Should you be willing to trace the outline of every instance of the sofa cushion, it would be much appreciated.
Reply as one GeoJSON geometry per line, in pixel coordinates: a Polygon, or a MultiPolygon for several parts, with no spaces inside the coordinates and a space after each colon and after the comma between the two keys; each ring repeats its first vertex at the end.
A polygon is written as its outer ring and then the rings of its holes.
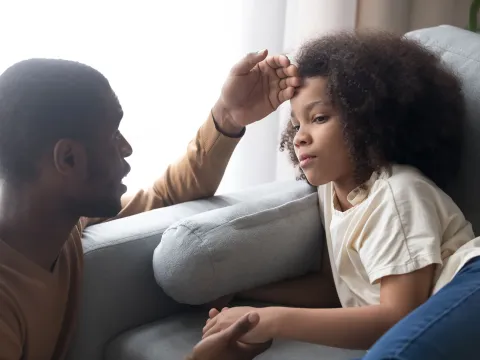
{"type": "MultiPolygon", "coordinates": [[[[159,322],[143,326],[125,333],[114,340],[108,345],[105,360],[163,360],[184,359],[194,346],[201,338],[201,331],[207,316],[207,312],[192,312],[172,316],[159,322]]],[[[276,341],[268,351],[255,359],[262,360],[318,360],[322,359],[335,360],[348,360],[360,357],[366,353],[362,351],[355,351],[290,341],[276,341]]]]}
{"type": "Polygon", "coordinates": [[[166,293],[178,302],[195,305],[209,302],[222,296],[268,283],[304,274],[320,265],[322,236],[317,194],[312,192],[312,188],[306,184],[302,188],[275,194],[262,198],[199,214],[176,223],[164,232],[161,242],[154,252],[153,263],[155,277],[158,283],[166,293]]]}

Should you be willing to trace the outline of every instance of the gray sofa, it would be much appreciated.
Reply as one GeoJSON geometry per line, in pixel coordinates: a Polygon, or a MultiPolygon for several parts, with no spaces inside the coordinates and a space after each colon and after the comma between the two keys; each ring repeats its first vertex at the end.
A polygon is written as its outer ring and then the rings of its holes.
{"type": "MultiPolygon", "coordinates": [[[[207,315],[205,309],[178,304],[165,294],[155,281],[152,268],[152,254],[160,241],[164,230],[178,220],[203,212],[247,201],[254,201],[268,194],[282,196],[288,193],[291,198],[300,197],[316,191],[304,183],[292,181],[291,182],[268,184],[226,196],[219,196],[169,207],[88,228],[84,237],[85,264],[84,287],[81,311],[76,336],[69,355],[69,360],[182,360],[200,338],[202,327],[207,315]]],[[[420,40],[427,46],[440,53],[443,59],[456,70],[463,80],[469,114],[469,122],[465,133],[467,141],[461,173],[456,185],[449,192],[473,223],[476,233],[480,230],[480,207],[474,195],[474,188],[480,178],[480,36],[461,29],[445,26],[410,32],[408,36],[420,40]]],[[[361,356],[364,352],[346,350],[293,342],[276,342],[272,348],[259,358],[280,360],[287,359],[350,359],[361,356]]]]}

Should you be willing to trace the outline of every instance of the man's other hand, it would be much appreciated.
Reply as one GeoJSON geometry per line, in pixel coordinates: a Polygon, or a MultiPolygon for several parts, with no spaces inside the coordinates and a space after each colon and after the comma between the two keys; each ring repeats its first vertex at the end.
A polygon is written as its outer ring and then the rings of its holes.
{"type": "Polygon", "coordinates": [[[186,359],[193,360],[251,360],[268,349],[271,345],[271,341],[263,344],[248,344],[240,342],[239,339],[241,338],[258,325],[260,319],[258,313],[249,313],[242,317],[228,328],[200,341],[194,348],[192,354],[186,359]]]}

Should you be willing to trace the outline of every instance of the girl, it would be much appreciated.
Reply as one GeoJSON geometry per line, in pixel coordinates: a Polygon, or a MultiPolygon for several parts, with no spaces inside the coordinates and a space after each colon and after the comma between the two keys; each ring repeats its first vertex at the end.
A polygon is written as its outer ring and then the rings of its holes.
{"type": "MultiPolygon", "coordinates": [[[[325,228],[329,262],[324,263],[322,275],[288,282],[288,291],[280,284],[247,292],[247,297],[265,301],[282,302],[290,307],[268,307],[255,310],[260,316],[260,324],[242,339],[246,342],[264,342],[273,338],[291,339],[344,348],[367,349],[390,328],[449,282],[470,260],[480,256],[480,241],[474,238],[472,229],[460,210],[443,190],[455,175],[460,160],[462,124],[465,111],[459,80],[442,65],[439,58],[411,40],[389,34],[375,33],[343,33],[327,36],[307,43],[300,49],[297,60],[299,74],[304,82],[291,100],[292,116],[282,138],[281,149],[288,150],[292,161],[301,168],[301,176],[318,188],[322,222],[325,228]],[[322,308],[334,306],[336,295],[342,308],[322,308]],[[291,306],[310,306],[314,304],[319,308],[296,308],[291,306]]],[[[212,310],[203,333],[207,337],[227,327],[253,308],[237,307],[221,311],[212,310]]]]}

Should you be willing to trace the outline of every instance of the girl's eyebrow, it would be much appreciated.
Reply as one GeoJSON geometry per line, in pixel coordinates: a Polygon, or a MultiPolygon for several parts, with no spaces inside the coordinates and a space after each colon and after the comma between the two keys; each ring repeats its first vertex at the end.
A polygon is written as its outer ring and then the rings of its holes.
{"type": "MultiPolygon", "coordinates": [[[[303,111],[308,112],[312,110],[312,108],[313,108],[318,105],[322,105],[326,106],[329,104],[321,100],[316,100],[309,103],[305,106],[304,107],[303,111]]],[[[292,109],[290,116],[292,117],[290,118],[295,118],[295,116],[293,110],[292,109]]]]}
{"type": "Polygon", "coordinates": [[[311,111],[313,107],[317,106],[318,105],[326,105],[326,103],[324,101],[320,100],[315,100],[317,101],[313,101],[307,104],[304,108],[307,111],[311,111]]]}

